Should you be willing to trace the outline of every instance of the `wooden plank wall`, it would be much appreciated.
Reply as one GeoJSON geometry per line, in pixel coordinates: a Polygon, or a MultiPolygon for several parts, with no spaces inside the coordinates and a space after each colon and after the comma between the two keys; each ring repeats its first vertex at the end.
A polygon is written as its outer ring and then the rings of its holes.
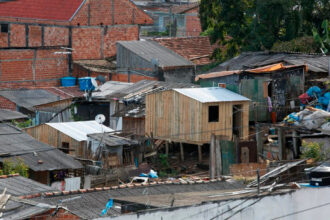
{"type": "Polygon", "coordinates": [[[242,105],[242,126],[243,136],[248,136],[248,107],[248,102],[231,102],[209,103],[204,104],[183,95],[175,91],[171,90],[152,94],[151,94],[146,97],[146,103],[145,132],[149,135],[152,131],[155,138],[170,140],[178,142],[197,143],[209,143],[212,132],[218,135],[226,136],[230,141],[232,138],[232,111],[233,105],[242,105]],[[208,122],[208,105],[219,105],[219,122],[208,122]]]}
{"type": "Polygon", "coordinates": [[[143,118],[124,117],[123,117],[123,132],[128,133],[132,132],[136,135],[146,136],[145,135],[145,119],[143,118]]]}
{"type": "Polygon", "coordinates": [[[26,132],[33,137],[39,141],[48,144],[57,148],[61,148],[62,146],[62,142],[66,142],[69,143],[70,150],[70,155],[73,155],[78,157],[82,157],[83,155],[83,148],[86,147],[86,142],[79,142],[69,136],[68,136],[57,130],[46,124],[45,124],[40,125],[35,127],[27,128],[26,127],[25,132],[26,132]]]}

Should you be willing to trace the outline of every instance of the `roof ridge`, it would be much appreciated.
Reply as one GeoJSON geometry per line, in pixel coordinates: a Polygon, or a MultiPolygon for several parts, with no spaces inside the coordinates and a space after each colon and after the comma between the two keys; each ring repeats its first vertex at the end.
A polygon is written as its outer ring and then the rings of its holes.
{"type": "Polygon", "coordinates": [[[226,181],[222,178],[215,178],[217,179],[203,180],[188,180],[183,182],[179,180],[173,181],[159,181],[148,183],[132,183],[122,184],[118,186],[104,187],[98,187],[87,189],[83,189],[67,191],[61,191],[49,192],[39,193],[28,195],[24,195],[19,197],[19,198],[24,199],[29,199],[41,197],[47,198],[52,197],[68,195],[74,195],[87,193],[104,191],[122,189],[128,188],[131,189],[133,188],[148,187],[163,185],[171,185],[173,184],[178,185],[199,184],[203,184],[221,182],[226,181]]]}
{"type": "Polygon", "coordinates": [[[15,174],[1,175],[0,174],[0,179],[6,179],[6,178],[20,176],[20,174],[18,173],[13,173],[15,174]]]}

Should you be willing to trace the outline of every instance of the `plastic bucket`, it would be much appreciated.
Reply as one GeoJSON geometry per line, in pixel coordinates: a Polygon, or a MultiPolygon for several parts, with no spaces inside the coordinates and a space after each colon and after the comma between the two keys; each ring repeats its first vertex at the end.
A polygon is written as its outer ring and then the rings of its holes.
{"type": "Polygon", "coordinates": [[[69,87],[77,85],[76,84],[76,78],[74,77],[64,77],[62,78],[61,79],[61,86],[65,87],[69,87]]]}

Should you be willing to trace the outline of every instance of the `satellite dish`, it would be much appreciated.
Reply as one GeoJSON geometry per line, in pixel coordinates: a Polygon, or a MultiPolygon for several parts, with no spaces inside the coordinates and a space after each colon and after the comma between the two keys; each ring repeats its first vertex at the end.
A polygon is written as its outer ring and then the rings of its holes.
{"type": "Polygon", "coordinates": [[[96,114],[95,121],[96,121],[100,124],[102,124],[105,120],[106,119],[104,115],[102,114],[98,114],[97,116],[96,114]]]}

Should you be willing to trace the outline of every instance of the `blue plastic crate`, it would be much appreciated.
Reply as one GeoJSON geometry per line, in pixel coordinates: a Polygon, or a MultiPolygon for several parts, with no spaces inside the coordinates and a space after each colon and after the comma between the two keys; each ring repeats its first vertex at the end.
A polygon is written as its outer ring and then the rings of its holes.
{"type": "Polygon", "coordinates": [[[91,79],[92,81],[92,77],[82,77],[84,78],[79,78],[79,86],[81,91],[86,91],[86,90],[88,91],[93,90],[96,88],[93,85],[91,79]]]}

